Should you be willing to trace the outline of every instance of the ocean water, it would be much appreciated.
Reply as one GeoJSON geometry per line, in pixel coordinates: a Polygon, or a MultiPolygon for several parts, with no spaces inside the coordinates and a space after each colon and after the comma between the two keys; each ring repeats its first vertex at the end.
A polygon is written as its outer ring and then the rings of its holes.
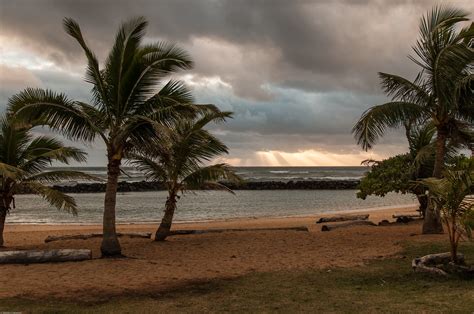
{"type": "MultiPolygon", "coordinates": [[[[384,197],[370,197],[365,200],[356,199],[356,190],[264,190],[262,191],[236,191],[235,195],[221,191],[200,191],[183,195],[179,200],[175,217],[175,221],[202,221],[235,218],[258,217],[278,217],[308,215],[329,212],[375,208],[387,206],[399,207],[417,204],[416,200],[408,195],[390,194],[384,197]]],[[[80,224],[101,223],[104,193],[94,193],[92,194],[70,194],[75,197],[79,207],[79,214],[75,216],[52,208],[38,196],[30,195],[17,195],[16,200],[16,206],[7,218],[7,223],[20,223],[24,224],[37,223],[59,224],[63,223],[80,224]]],[[[162,217],[166,195],[166,191],[155,191],[151,192],[139,192],[119,193],[117,201],[117,222],[124,223],[158,222],[162,217]]]]}
{"type": "MultiPolygon", "coordinates": [[[[409,195],[390,194],[385,197],[370,197],[365,200],[356,199],[356,190],[274,190],[248,191],[237,191],[233,194],[221,191],[206,191],[190,192],[180,197],[175,218],[176,221],[200,221],[235,218],[258,217],[273,217],[309,215],[321,213],[384,207],[389,206],[397,207],[417,204],[415,198],[409,195]]],[[[103,192],[89,194],[73,194],[79,207],[78,215],[74,216],[69,213],[59,211],[49,205],[39,197],[34,195],[16,195],[16,206],[7,218],[7,223],[41,223],[58,224],[65,223],[80,224],[101,223],[104,196],[103,192]]],[[[247,180],[260,181],[323,180],[348,180],[361,178],[368,169],[365,167],[238,167],[235,171],[247,180]]],[[[166,198],[166,191],[155,191],[151,192],[137,192],[119,193],[117,201],[117,222],[124,223],[158,222],[161,218],[166,198]]],[[[122,175],[121,180],[140,181],[145,179],[141,173],[132,168],[125,168],[126,175],[122,175]]],[[[90,167],[86,168],[74,168],[102,178],[106,178],[106,169],[102,167],[90,167]]],[[[65,184],[73,184],[76,182],[65,182],[65,184]]]]}

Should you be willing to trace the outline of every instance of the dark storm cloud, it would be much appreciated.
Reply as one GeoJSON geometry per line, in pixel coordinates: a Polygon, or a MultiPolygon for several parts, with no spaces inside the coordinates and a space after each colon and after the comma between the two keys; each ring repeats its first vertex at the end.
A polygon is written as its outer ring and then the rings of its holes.
{"type": "MultiPolygon", "coordinates": [[[[85,64],[84,56],[75,42],[64,33],[61,24],[63,17],[73,17],[79,22],[89,43],[101,60],[105,59],[119,23],[133,16],[144,15],[150,21],[146,41],[167,40],[175,41],[189,51],[197,65],[185,79],[192,85],[199,101],[216,103],[223,109],[235,111],[235,118],[226,125],[213,128],[222,135],[234,153],[240,156],[251,156],[255,151],[274,150],[294,151],[313,148],[346,153],[358,150],[350,133],[353,124],[369,106],[386,100],[378,87],[377,71],[391,72],[413,78],[417,68],[405,57],[410,53],[417,36],[419,18],[437,2],[426,0],[417,1],[401,0],[270,1],[230,0],[164,0],[160,1],[142,0],[60,0],[0,0],[0,52],[4,60],[0,60],[0,100],[4,104],[8,96],[26,86],[47,87],[64,92],[72,97],[87,100],[89,87],[81,81],[85,64]],[[17,56],[25,62],[10,64],[15,58],[8,50],[28,51],[28,56],[17,56]],[[45,62],[51,62],[55,66],[41,67],[45,62]]],[[[396,133],[384,139],[386,153],[405,148],[405,139],[396,133]]],[[[467,0],[448,2],[470,11],[474,11],[474,2],[467,0]]]]}
{"type": "MultiPolygon", "coordinates": [[[[421,14],[432,5],[432,1],[285,1],[281,0],[269,1],[210,0],[206,1],[176,0],[152,1],[91,1],[79,0],[45,1],[20,0],[12,1],[2,0],[0,28],[8,35],[21,37],[25,43],[46,57],[61,63],[79,62],[81,56],[74,42],[61,31],[61,21],[64,16],[74,17],[80,22],[91,45],[104,57],[112,39],[113,33],[119,21],[135,15],[146,15],[150,21],[148,36],[170,39],[179,42],[193,50],[192,43],[195,36],[219,40],[221,45],[236,45],[243,56],[256,49],[269,52],[240,65],[248,72],[255,72],[258,65],[267,68],[266,78],[272,83],[312,90],[342,89],[373,90],[377,84],[375,74],[379,70],[396,70],[407,74],[413,69],[403,56],[409,53],[409,48],[416,35],[417,22],[421,14]]],[[[230,76],[226,64],[214,65],[219,56],[206,55],[198,58],[196,73],[230,76]]],[[[257,75],[247,74],[246,79],[230,78],[231,83],[243,94],[248,91],[250,97],[264,83],[269,81],[257,75]],[[245,88],[239,88],[239,84],[244,84],[245,88]]],[[[472,10],[474,6],[468,1],[458,1],[460,5],[472,10]]]]}

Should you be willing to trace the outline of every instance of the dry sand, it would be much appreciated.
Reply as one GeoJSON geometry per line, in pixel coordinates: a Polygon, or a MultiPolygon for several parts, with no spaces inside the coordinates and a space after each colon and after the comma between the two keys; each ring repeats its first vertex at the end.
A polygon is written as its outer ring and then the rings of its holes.
{"type": "MultiPolygon", "coordinates": [[[[409,237],[414,234],[419,234],[421,227],[420,223],[382,227],[361,226],[324,232],[320,231],[321,225],[316,225],[315,220],[323,215],[309,217],[241,219],[201,223],[175,224],[175,228],[183,229],[190,228],[202,229],[211,228],[252,228],[298,226],[308,226],[311,232],[285,231],[255,231],[179,236],[170,237],[167,241],[159,243],[146,239],[120,238],[123,252],[128,258],[118,259],[100,259],[100,239],[58,241],[45,244],[44,239],[49,235],[75,234],[101,231],[101,226],[55,225],[6,225],[5,237],[7,247],[1,250],[24,249],[86,248],[92,249],[94,259],[90,261],[50,264],[0,265],[0,298],[13,297],[39,298],[44,297],[62,298],[76,300],[102,300],[111,296],[126,295],[130,296],[154,293],[183,286],[191,282],[207,281],[217,278],[230,278],[253,272],[340,267],[363,265],[368,260],[396,255],[400,250],[401,241],[422,237],[409,237]]],[[[392,209],[370,211],[370,219],[375,222],[385,219],[391,220],[392,213],[414,213],[414,208],[392,209]]],[[[142,231],[154,232],[157,225],[119,225],[118,230],[123,232],[142,231]]],[[[442,239],[442,235],[427,237],[442,239]]]]}

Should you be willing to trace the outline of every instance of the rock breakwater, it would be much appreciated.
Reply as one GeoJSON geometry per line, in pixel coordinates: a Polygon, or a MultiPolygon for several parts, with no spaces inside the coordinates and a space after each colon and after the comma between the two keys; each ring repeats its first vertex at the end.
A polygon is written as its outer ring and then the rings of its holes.
{"type": "MultiPolygon", "coordinates": [[[[220,182],[232,190],[335,190],[356,189],[360,181],[356,180],[315,180],[313,181],[290,181],[286,182],[278,181],[266,181],[256,182],[252,181],[239,183],[220,182]]],[[[118,183],[118,192],[140,192],[165,190],[165,185],[162,183],[149,181],[131,182],[123,181],[118,183]]],[[[79,183],[74,185],[55,185],[54,188],[65,193],[101,193],[105,192],[105,183],[79,183]]],[[[23,191],[26,193],[29,191],[23,191]]]]}

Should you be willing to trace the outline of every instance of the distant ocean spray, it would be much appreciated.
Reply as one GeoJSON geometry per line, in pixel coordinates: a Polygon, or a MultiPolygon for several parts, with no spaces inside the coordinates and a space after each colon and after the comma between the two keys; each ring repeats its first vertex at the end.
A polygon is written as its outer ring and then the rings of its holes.
{"type": "MultiPolygon", "coordinates": [[[[324,180],[357,180],[363,177],[368,170],[368,167],[235,167],[236,173],[248,181],[299,181],[324,180]]],[[[120,180],[133,182],[146,180],[142,173],[131,167],[123,167],[124,172],[121,176],[120,180]]],[[[77,167],[75,168],[66,168],[72,170],[79,170],[98,177],[104,179],[106,178],[106,167],[77,167]]],[[[65,168],[56,168],[60,170],[65,168]]]]}

